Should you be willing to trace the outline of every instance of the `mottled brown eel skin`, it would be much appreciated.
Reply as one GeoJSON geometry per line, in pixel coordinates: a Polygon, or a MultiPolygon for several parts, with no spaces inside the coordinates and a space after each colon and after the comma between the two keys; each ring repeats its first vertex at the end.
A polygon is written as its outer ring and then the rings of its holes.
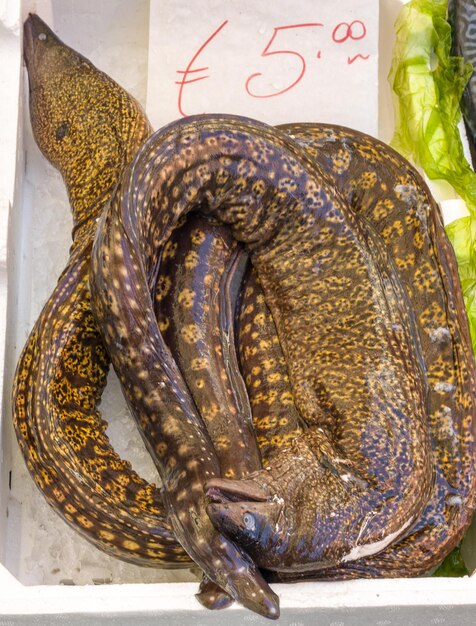
{"type": "MultiPolygon", "coordinates": [[[[331,568],[301,575],[310,578],[392,577],[417,575],[427,572],[441,561],[462,538],[473,516],[476,500],[476,461],[475,442],[476,420],[476,392],[474,364],[466,316],[453,251],[445,235],[439,210],[422,178],[404,158],[382,142],[359,132],[338,126],[309,124],[289,124],[281,127],[303,146],[323,168],[363,222],[374,227],[384,242],[414,310],[419,342],[422,348],[428,381],[428,417],[434,455],[434,478],[431,495],[419,520],[394,544],[379,554],[331,568]]],[[[292,393],[271,316],[255,277],[251,274],[245,287],[239,339],[242,364],[250,398],[257,435],[264,458],[269,459],[279,453],[283,432],[290,438],[301,429],[292,402],[292,393]]],[[[299,575],[281,574],[271,576],[279,580],[298,579],[299,575]]],[[[330,420],[333,414],[332,407],[327,405],[330,420]]]]}
{"type": "Polygon", "coordinates": [[[30,87],[30,115],[36,141],[46,158],[61,172],[67,188],[74,220],[73,242],[68,263],[31,333],[18,362],[13,388],[13,419],[20,447],[29,470],[46,499],[64,519],[98,547],[114,555],[140,564],[151,563],[174,567],[189,562],[189,558],[176,541],[168,526],[159,491],[139,477],[113,450],[105,432],[106,426],[97,408],[106,382],[109,360],[91,312],[88,282],[90,253],[97,221],[125,167],[151,130],[141,107],[122,88],[75,51],[61,43],[41,19],[31,14],[24,27],[24,47],[30,87]]]}
{"type": "MultiPolygon", "coordinates": [[[[271,309],[290,375],[295,401],[309,428],[287,450],[283,450],[259,484],[242,481],[234,496],[270,500],[255,505],[278,511],[280,525],[288,522],[296,499],[301,512],[298,535],[288,533],[270,548],[265,566],[286,571],[333,565],[360,557],[363,545],[369,555],[394,542],[419,516],[430,492],[433,461],[426,416],[426,384],[411,311],[379,241],[360,227],[346,201],[336,192],[308,154],[283,133],[258,122],[230,116],[201,116],[169,125],[146,141],[123,177],[108,210],[100,220],[91,258],[91,292],[93,309],[127,399],[153,455],[164,486],[164,496],[176,537],[207,575],[232,596],[249,604],[245,557],[212,528],[208,514],[224,507],[208,504],[203,485],[220,481],[218,460],[202,419],[179,385],[180,375],[156,322],[150,290],[163,249],[180,217],[195,207],[229,225],[235,238],[245,243],[271,309]],[[323,385],[340,410],[338,427],[331,434],[321,420],[326,417],[317,397],[323,385]]],[[[200,337],[200,326],[188,328],[193,339],[200,337]]]]}
{"type": "MultiPolygon", "coordinates": [[[[239,369],[235,343],[235,319],[236,303],[247,261],[247,255],[227,229],[199,215],[191,215],[182,226],[174,230],[161,255],[159,274],[154,296],[155,313],[160,331],[181,372],[212,441],[223,477],[239,479],[261,468],[261,458],[254,431],[251,410],[245,385],[239,369]]],[[[222,608],[230,603],[231,597],[205,577],[196,596],[207,608],[222,608]]]]}
{"type": "MultiPolygon", "coordinates": [[[[476,492],[474,433],[476,424],[474,363],[454,254],[445,235],[438,208],[422,178],[406,160],[384,143],[357,131],[333,125],[315,124],[289,124],[281,127],[306,149],[327,173],[361,219],[375,227],[386,245],[415,313],[419,340],[423,350],[428,380],[428,410],[429,426],[436,452],[432,494],[419,520],[404,535],[402,539],[376,556],[308,574],[308,578],[390,577],[418,575],[429,571],[444,558],[462,538],[473,516],[476,492]]],[[[239,349],[253,412],[254,425],[265,464],[302,431],[302,423],[294,404],[284,357],[280,348],[274,323],[254,273],[250,273],[244,289],[240,323],[239,349]]],[[[287,580],[300,578],[296,575],[270,574],[273,579],[287,580]]]]}
{"type": "Polygon", "coordinates": [[[202,417],[219,458],[221,475],[226,478],[240,478],[261,468],[261,458],[255,434],[247,391],[239,369],[234,328],[236,303],[248,257],[228,230],[199,215],[193,215],[180,227],[175,229],[164,247],[155,295],[155,310],[160,331],[183,375],[199,413],[202,417]],[[196,337],[197,328],[201,335],[196,337]]]}

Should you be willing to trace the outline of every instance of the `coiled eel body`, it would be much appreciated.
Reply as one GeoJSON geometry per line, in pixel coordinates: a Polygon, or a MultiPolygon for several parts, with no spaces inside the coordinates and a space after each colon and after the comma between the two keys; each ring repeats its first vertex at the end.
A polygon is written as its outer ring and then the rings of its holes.
{"type": "MultiPolygon", "coordinates": [[[[285,550],[271,546],[272,567],[284,570],[330,565],[356,557],[357,538],[376,550],[393,541],[419,516],[428,496],[432,472],[432,457],[426,425],[425,384],[420,359],[414,343],[412,318],[399,284],[387,267],[383,249],[370,254],[367,234],[362,231],[341,195],[336,194],[312,159],[284,135],[267,126],[238,118],[206,116],[167,126],[144,144],[125,176],[99,226],[92,257],[91,284],[93,308],[126,396],[155,458],[175,533],[188,552],[210,578],[243,603],[249,590],[243,586],[243,560],[212,530],[207,511],[215,517],[214,505],[208,507],[203,485],[219,475],[218,461],[202,421],[178,385],[179,375],[155,320],[150,285],[157,273],[158,257],[179,218],[196,206],[230,226],[235,237],[245,242],[271,308],[290,373],[295,400],[309,427],[293,444],[291,466],[284,450],[274,468],[270,505],[281,507],[279,484],[300,483],[294,493],[309,516],[300,526],[300,556],[287,558],[295,549],[290,536],[285,550]],[[340,436],[326,432],[317,396],[324,383],[342,412],[340,436]],[[355,435],[365,432],[382,454],[369,458],[355,435]],[[337,304],[342,305],[338,337],[333,317],[328,314],[337,304]],[[365,538],[361,531],[361,519],[367,516],[365,538]],[[310,500],[303,492],[314,483],[310,500]],[[333,324],[333,339],[329,341],[329,324],[333,324]],[[325,292],[327,304],[318,299],[325,292]],[[339,361],[339,373],[331,365],[339,361]]],[[[255,492],[262,499],[263,483],[255,492]]]]}
{"type": "MultiPolygon", "coordinates": [[[[150,133],[150,126],[140,106],[120,87],[80,55],[63,44],[37,16],[30,16],[25,25],[25,56],[29,70],[31,118],[36,141],[44,154],[61,172],[67,187],[74,217],[73,244],[68,264],[33,330],[19,360],[13,388],[13,416],[18,439],[29,470],[49,503],[73,526],[98,547],[116,556],[139,564],[181,567],[190,565],[190,559],[176,540],[167,522],[160,492],[141,478],[114,452],[105,434],[105,425],[97,409],[110,363],[90,311],[88,282],[90,251],[98,217],[107,203],[124,167],[141,143],[150,133]]],[[[224,604],[223,594],[217,596],[214,585],[205,580],[198,599],[214,609],[224,604]]],[[[261,584],[260,605],[266,605],[268,594],[274,603],[274,596],[258,573],[261,584]]]]}
{"type": "Polygon", "coordinates": [[[29,75],[31,121],[36,141],[45,156],[62,173],[68,192],[74,219],[73,242],[68,263],[31,333],[18,362],[13,388],[13,420],[19,443],[28,468],[47,500],[64,519],[98,547],[114,555],[137,563],[152,562],[174,567],[190,560],[177,542],[168,526],[159,491],[139,477],[113,450],[105,433],[105,425],[97,409],[106,380],[109,360],[91,312],[88,281],[90,253],[97,221],[127,163],[152,130],[139,104],[113,81],[80,55],[60,42],[40,18],[32,14],[25,24],[24,35],[25,58],[29,75]]]}
{"type": "MultiPolygon", "coordinates": [[[[386,246],[415,314],[418,341],[422,348],[428,381],[428,426],[433,441],[434,459],[434,480],[431,495],[418,521],[395,543],[375,556],[364,558],[311,574],[311,578],[334,578],[418,575],[428,571],[440,562],[462,538],[473,516],[476,496],[475,450],[476,408],[474,361],[454,254],[445,235],[439,211],[426,185],[414,168],[400,155],[380,141],[353,130],[335,126],[307,124],[291,124],[281,127],[305,148],[327,173],[363,223],[373,225],[386,246]]],[[[285,369],[280,365],[279,349],[273,339],[272,319],[255,280],[251,276],[241,315],[240,347],[243,368],[260,445],[266,446],[266,458],[279,453],[279,422],[299,428],[298,420],[288,408],[292,394],[285,369]],[[267,363],[265,351],[253,337],[260,337],[266,324],[272,328],[266,332],[266,349],[273,342],[274,359],[267,363]]],[[[276,577],[282,580],[297,577],[282,574],[276,577]]]]}
{"type": "MultiPolygon", "coordinates": [[[[432,493],[419,519],[400,540],[374,557],[362,558],[344,565],[308,574],[308,578],[391,577],[419,575],[428,571],[440,562],[462,538],[473,516],[475,501],[475,385],[474,366],[465,313],[454,255],[445,235],[439,211],[424,181],[408,161],[382,142],[353,130],[331,125],[307,124],[289,124],[280,127],[309,152],[348,201],[364,225],[373,225],[385,244],[414,311],[419,343],[422,348],[428,380],[428,425],[436,452],[432,493]]],[[[273,320],[254,272],[250,272],[242,294],[239,343],[242,370],[246,379],[256,433],[263,459],[266,464],[303,430],[301,418],[295,407],[286,367],[273,320]]],[[[280,574],[271,577],[280,580],[295,580],[296,574],[280,574]]]]}

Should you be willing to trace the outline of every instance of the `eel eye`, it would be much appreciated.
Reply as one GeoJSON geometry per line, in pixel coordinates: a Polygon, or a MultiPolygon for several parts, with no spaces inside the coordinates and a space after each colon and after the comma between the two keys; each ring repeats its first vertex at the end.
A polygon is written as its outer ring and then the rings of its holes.
{"type": "Polygon", "coordinates": [[[252,531],[254,531],[256,526],[256,522],[255,517],[251,514],[246,512],[243,516],[243,521],[246,529],[252,531]]]}
{"type": "Polygon", "coordinates": [[[67,135],[69,134],[69,131],[68,126],[66,122],[63,122],[56,130],[56,139],[60,141],[67,135]]]}

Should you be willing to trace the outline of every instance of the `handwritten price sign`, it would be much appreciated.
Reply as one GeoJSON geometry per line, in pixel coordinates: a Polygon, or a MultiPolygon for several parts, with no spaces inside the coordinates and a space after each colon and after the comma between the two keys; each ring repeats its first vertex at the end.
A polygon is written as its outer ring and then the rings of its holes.
{"type": "Polygon", "coordinates": [[[179,117],[199,113],[221,112],[241,114],[275,124],[292,121],[316,121],[343,124],[374,134],[378,131],[378,0],[300,0],[299,4],[284,0],[152,0],[149,46],[149,72],[147,110],[153,125],[158,127],[179,117]]]}

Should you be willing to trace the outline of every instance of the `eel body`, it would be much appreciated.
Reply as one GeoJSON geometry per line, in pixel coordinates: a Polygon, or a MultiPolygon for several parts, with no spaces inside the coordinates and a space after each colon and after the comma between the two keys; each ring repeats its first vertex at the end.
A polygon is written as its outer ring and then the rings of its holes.
{"type": "MultiPolygon", "coordinates": [[[[373,234],[360,227],[346,201],[335,191],[311,158],[284,134],[260,123],[230,116],[204,116],[174,123],[155,133],[138,151],[99,226],[92,254],[91,285],[93,308],[121,383],[161,475],[166,503],[177,538],[210,578],[247,605],[249,588],[243,586],[243,558],[212,529],[208,514],[215,520],[220,504],[207,505],[204,484],[213,498],[220,465],[204,424],[178,383],[179,373],[156,322],[150,288],[158,271],[162,251],[180,217],[196,207],[229,226],[235,238],[246,245],[273,315],[289,372],[295,401],[308,427],[272,464],[259,483],[243,480],[231,498],[253,495],[256,509],[272,507],[281,523],[301,528],[301,537],[286,532],[285,541],[268,547],[266,568],[301,570],[352,560],[361,554],[359,540],[370,554],[398,538],[420,515],[431,487],[432,453],[426,425],[425,380],[412,315],[395,274],[388,269],[385,251],[373,234]],[[334,404],[336,419],[331,431],[319,401],[325,396],[334,404]],[[366,438],[376,443],[371,448],[361,445],[366,438]],[[289,519],[297,510],[304,514],[298,519],[289,519]],[[370,253],[369,237],[375,250],[370,253]]],[[[196,342],[200,337],[200,326],[188,329],[196,342]]],[[[260,566],[263,555],[250,552],[260,566]]]]}
{"type": "MultiPolygon", "coordinates": [[[[160,270],[155,290],[155,311],[159,328],[184,378],[195,404],[213,443],[222,477],[239,479],[261,468],[261,457],[253,427],[252,415],[246,388],[239,369],[235,343],[235,309],[248,256],[227,229],[199,215],[190,215],[184,224],[175,230],[165,246],[161,257],[160,270]],[[200,328],[200,337],[195,340],[195,331],[200,328]]],[[[208,608],[222,608],[230,603],[231,597],[205,577],[196,598],[208,608]]]]}
{"type": "Polygon", "coordinates": [[[234,332],[236,302],[248,257],[228,230],[198,215],[189,217],[185,224],[173,232],[162,253],[158,283],[155,293],[155,309],[159,328],[181,371],[213,443],[219,461],[221,476],[228,478],[240,478],[261,468],[261,458],[255,435],[246,387],[239,371],[234,332]],[[200,328],[200,338],[194,341],[195,328],[200,328]]]}
{"type": "MultiPolygon", "coordinates": [[[[476,419],[474,362],[455,258],[444,231],[438,208],[421,176],[404,158],[382,142],[356,131],[331,125],[289,124],[281,127],[300,143],[319,164],[350,204],[363,225],[369,224],[375,228],[386,246],[415,314],[418,342],[421,346],[428,380],[428,423],[434,451],[434,479],[431,495],[418,521],[404,533],[402,539],[373,557],[364,558],[333,568],[304,575],[310,578],[334,578],[418,575],[427,572],[441,561],[462,538],[473,516],[476,495],[475,440],[476,419]]],[[[256,279],[252,278],[243,304],[240,346],[243,367],[260,444],[266,447],[266,457],[271,458],[279,452],[282,441],[279,436],[280,421],[289,429],[289,416],[296,427],[298,423],[289,411],[292,393],[276,342],[272,362],[267,362],[259,342],[264,323],[269,325],[266,348],[273,343],[272,319],[256,279]]],[[[297,579],[296,575],[281,574],[274,577],[281,580],[297,579]]]]}
{"type": "Polygon", "coordinates": [[[402,156],[381,142],[357,132],[341,128],[322,127],[317,133],[312,125],[288,125],[285,130],[293,134],[332,176],[338,189],[343,193],[360,219],[374,226],[389,252],[415,315],[418,341],[422,349],[428,383],[427,392],[428,427],[431,434],[434,457],[432,491],[421,517],[402,539],[380,555],[347,565],[344,569],[356,576],[415,576],[429,571],[443,560],[462,538],[472,520],[476,503],[476,381],[474,361],[466,313],[454,253],[445,233],[440,212],[423,178],[402,156]]]}
{"type": "MultiPolygon", "coordinates": [[[[73,242],[68,263],[31,333],[18,361],[13,390],[13,418],[19,444],[29,470],[48,503],[74,528],[101,550],[135,564],[159,567],[189,567],[191,559],[177,542],[169,525],[161,494],[156,486],[140,478],[113,450],[106,435],[106,426],[98,410],[109,367],[109,360],[90,309],[89,278],[90,251],[98,219],[125,167],[142,141],[150,134],[151,128],[139,104],[127,93],[86,59],[61,42],[38,16],[31,14],[24,26],[24,50],[29,78],[31,119],[36,141],[43,153],[62,174],[67,187],[74,219],[73,242]]],[[[243,410],[235,414],[239,429],[247,432],[244,456],[253,470],[259,466],[259,453],[250,436],[250,415],[248,429],[242,423],[246,394],[243,386],[240,399],[243,410]]],[[[224,593],[205,580],[202,584],[199,599],[210,608],[219,608],[230,601],[224,593]]]]}
{"type": "Polygon", "coordinates": [[[31,120],[36,141],[45,156],[62,173],[68,192],[74,219],[73,242],[68,263],[29,337],[18,362],[13,388],[13,420],[19,444],[29,470],[46,499],[65,520],[96,546],[109,553],[133,562],[174,567],[189,563],[189,558],[175,539],[168,524],[159,491],[141,478],[114,451],[108,440],[98,407],[109,367],[109,360],[91,312],[88,280],[90,254],[97,221],[125,167],[151,129],[139,104],[113,81],[83,57],[61,42],[39,17],[31,14],[24,26],[24,49],[29,78],[31,120]]]}

